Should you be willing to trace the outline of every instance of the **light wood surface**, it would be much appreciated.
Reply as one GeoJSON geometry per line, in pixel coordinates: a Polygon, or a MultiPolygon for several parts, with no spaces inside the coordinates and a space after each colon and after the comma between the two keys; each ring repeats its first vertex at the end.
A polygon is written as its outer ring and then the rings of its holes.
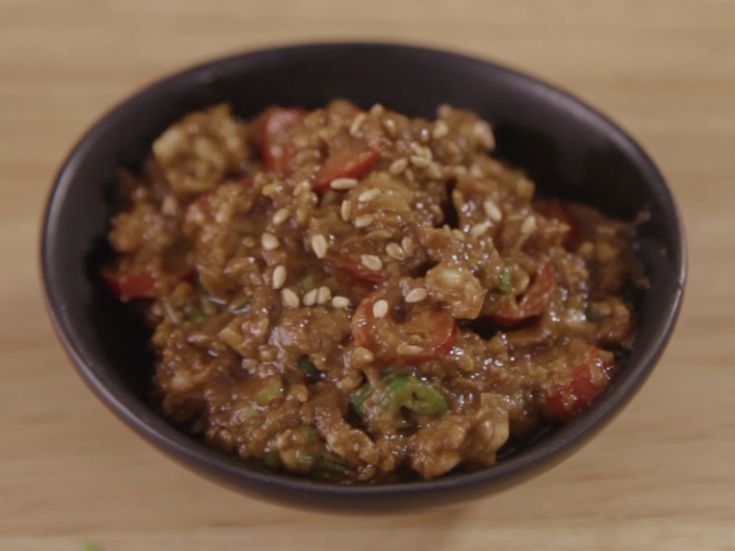
{"type": "Polygon", "coordinates": [[[0,180],[6,196],[0,203],[0,305],[0,550],[79,550],[89,540],[106,550],[376,549],[509,550],[735,549],[735,364],[735,209],[735,2],[664,0],[491,2],[486,0],[372,1],[356,3],[337,0],[126,0],[0,0],[0,180]],[[684,309],[675,336],[657,371],[624,413],[587,447],[557,468],[513,490],[446,512],[383,518],[338,517],[276,507],[241,496],[202,480],[169,461],[118,422],[88,391],[72,369],[52,334],[38,289],[37,244],[40,215],[52,175],[73,142],[105,109],[146,83],[178,68],[224,53],[283,42],[351,38],[390,39],[441,46],[499,60],[565,86],[611,115],[642,142],[667,176],[684,214],[690,246],[690,277],[684,309]]]}

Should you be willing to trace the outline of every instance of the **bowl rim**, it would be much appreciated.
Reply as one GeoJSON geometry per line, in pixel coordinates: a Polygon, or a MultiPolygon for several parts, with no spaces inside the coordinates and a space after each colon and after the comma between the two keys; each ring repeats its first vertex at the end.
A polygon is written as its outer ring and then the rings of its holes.
{"type": "Polygon", "coordinates": [[[417,496],[449,490],[504,484],[523,475],[557,463],[615,416],[632,397],[651,373],[671,336],[681,308],[687,272],[687,250],[682,217],[671,192],[655,163],[631,135],[605,115],[568,91],[523,72],[484,58],[432,47],[377,41],[327,41],[296,43],[248,50],[210,59],[167,75],[126,96],[89,126],[70,151],[55,176],[45,206],[41,229],[40,252],[41,279],[46,308],[57,336],[77,372],[98,398],[129,427],[154,445],[187,462],[197,464],[212,472],[221,472],[231,479],[243,479],[277,490],[340,497],[390,497],[409,494],[417,496]],[[83,351],[83,346],[67,323],[67,303],[56,291],[51,272],[51,232],[68,187],[74,178],[77,166],[97,137],[129,108],[145,102],[148,96],[183,81],[206,79],[212,73],[229,72],[244,61],[267,55],[286,55],[294,51],[335,49],[339,48],[400,50],[404,53],[442,57],[471,64],[484,71],[494,71],[521,82],[548,101],[560,104],[568,111],[592,124],[606,129],[605,134],[642,167],[651,186],[658,189],[658,197],[672,214],[677,250],[673,252],[677,284],[669,303],[663,307],[656,328],[637,363],[628,365],[620,383],[594,403],[587,411],[539,442],[491,467],[472,472],[455,474],[430,480],[362,485],[342,485],[258,470],[232,456],[197,441],[156,415],[130,391],[112,386],[98,375],[83,351]]]}

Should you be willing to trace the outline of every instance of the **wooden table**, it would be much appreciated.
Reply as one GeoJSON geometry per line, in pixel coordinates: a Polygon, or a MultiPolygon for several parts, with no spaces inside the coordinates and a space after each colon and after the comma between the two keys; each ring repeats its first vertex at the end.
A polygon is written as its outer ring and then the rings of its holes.
{"type": "Polygon", "coordinates": [[[148,0],[66,1],[0,0],[0,176],[6,198],[0,202],[0,241],[4,260],[0,275],[0,367],[0,550],[80,550],[85,541],[97,542],[103,550],[436,549],[562,550],[633,549],[699,550],[735,549],[735,210],[735,3],[729,1],[659,0],[528,2],[474,0],[341,2],[337,0],[148,0]],[[52,334],[40,296],[36,258],[40,214],[52,175],[72,143],[104,110],[144,84],[170,71],[227,52],[283,42],[356,37],[420,42],[491,57],[563,85],[610,114],[642,142],[666,174],[683,211],[689,236],[690,274],[686,303],[674,338],[654,376],[624,413],[583,451],[550,472],[509,492],[447,512],[388,518],[344,518],[280,508],[243,497],[209,483],[173,464],[128,430],[95,399],[77,377],[52,334]]]}

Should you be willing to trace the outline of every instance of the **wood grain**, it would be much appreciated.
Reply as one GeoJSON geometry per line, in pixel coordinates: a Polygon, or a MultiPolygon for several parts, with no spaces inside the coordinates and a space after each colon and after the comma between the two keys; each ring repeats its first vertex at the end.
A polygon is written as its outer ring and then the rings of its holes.
{"type": "Polygon", "coordinates": [[[0,420],[0,550],[81,550],[84,541],[98,542],[103,550],[358,549],[497,549],[510,550],[735,549],[735,423],[733,391],[735,380],[735,256],[732,251],[735,232],[735,3],[725,0],[620,0],[615,2],[458,0],[341,2],[337,0],[156,0],[70,0],[64,1],[0,0],[0,173],[7,198],[0,202],[0,298],[4,314],[0,320],[0,420]],[[508,492],[449,511],[399,517],[343,518],[275,507],[220,489],[171,463],[125,428],[94,399],[73,371],[52,334],[40,296],[36,253],[40,214],[52,175],[72,143],[107,108],[144,84],[168,72],[219,54],[275,43],[344,38],[389,39],[441,46],[499,60],[560,84],[606,111],[639,138],[667,175],[685,217],[690,247],[690,278],[684,310],[676,334],[656,373],[626,411],[580,453],[545,475],[508,492]]]}

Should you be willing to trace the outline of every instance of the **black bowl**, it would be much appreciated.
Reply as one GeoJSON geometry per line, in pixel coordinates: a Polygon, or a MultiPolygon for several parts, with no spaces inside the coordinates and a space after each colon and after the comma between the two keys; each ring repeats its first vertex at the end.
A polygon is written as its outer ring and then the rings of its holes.
{"type": "Polygon", "coordinates": [[[537,80],[495,64],[445,52],[396,45],[347,43],[303,45],[258,51],[213,61],[164,79],[128,99],[93,126],[71,152],[55,180],[45,215],[41,249],[43,277],[49,311],[62,344],[90,388],[130,427],[180,463],[233,489],[285,503],[343,511],[389,511],[451,503],[506,488],[550,467],[572,453],[620,411],[649,375],[670,337],[682,299],[686,268],[683,229],[672,197],[657,167],[631,137],[601,114],[570,95],[537,80]],[[641,209],[650,212],[650,220],[639,227],[639,252],[652,285],[638,297],[640,324],[633,348],[616,377],[591,408],[573,421],[504,458],[497,466],[474,473],[449,475],[439,480],[368,486],[342,486],[258,471],[176,429],[151,407],[147,397],[152,369],[145,330],[129,311],[107,295],[98,273],[109,252],[104,239],[114,206],[111,193],[119,166],[138,167],[156,135],[185,113],[226,99],[240,116],[249,117],[271,103],[317,107],[338,96],[368,107],[376,101],[406,114],[432,117],[438,104],[445,102],[474,110],[494,123],[499,156],[526,169],[544,194],[586,202],[611,215],[632,220],[641,209]]]}

